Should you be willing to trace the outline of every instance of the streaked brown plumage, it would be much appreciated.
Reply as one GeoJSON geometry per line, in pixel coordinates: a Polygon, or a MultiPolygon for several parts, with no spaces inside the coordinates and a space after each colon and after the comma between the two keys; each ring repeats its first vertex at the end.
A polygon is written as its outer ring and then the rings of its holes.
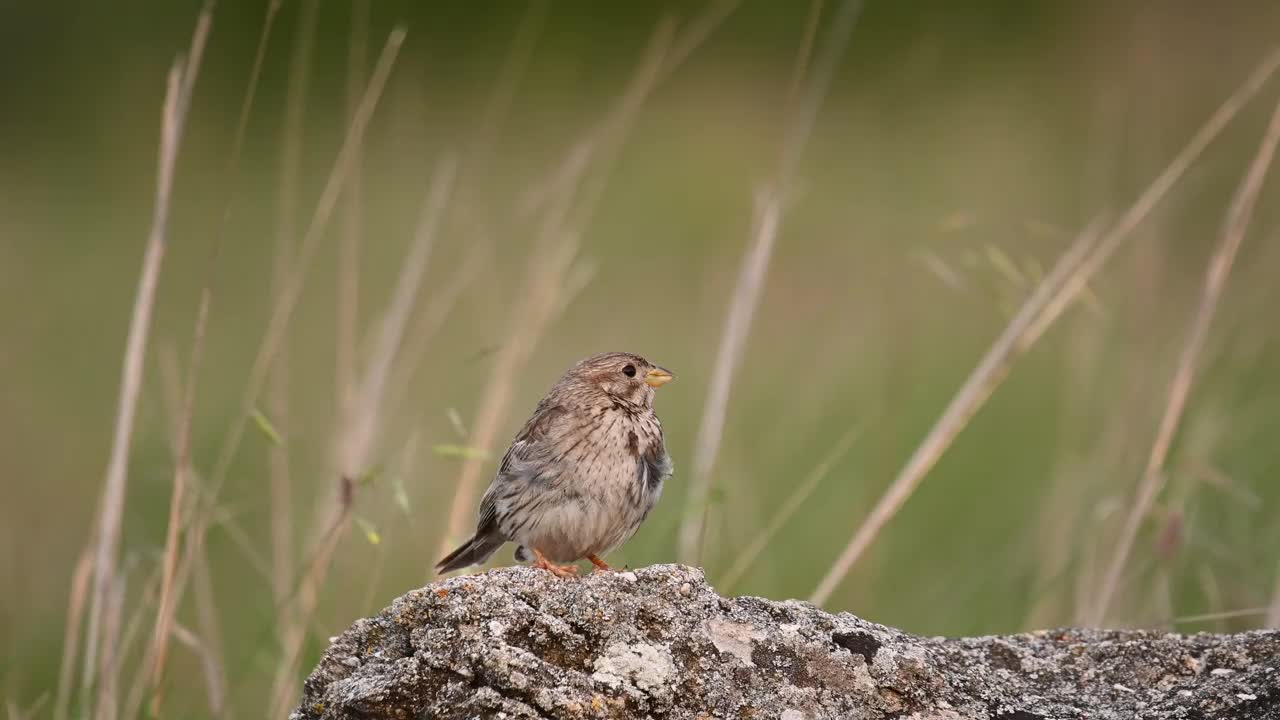
{"type": "Polygon", "coordinates": [[[500,546],[509,541],[517,543],[516,560],[536,560],[536,565],[563,576],[577,571],[576,566],[558,564],[587,559],[603,570],[609,567],[600,558],[632,536],[657,502],[665,479],[672,474],[672,462],[665,448],[661,425],[652,407],[656,388],[673,378],[671,373],[635,354],[614,352],[589,356],[568,370],[541,401],[502,459],[498,472],[481,501],[476,534],[435,566],[440,573],[485,562],[500,546]]]}

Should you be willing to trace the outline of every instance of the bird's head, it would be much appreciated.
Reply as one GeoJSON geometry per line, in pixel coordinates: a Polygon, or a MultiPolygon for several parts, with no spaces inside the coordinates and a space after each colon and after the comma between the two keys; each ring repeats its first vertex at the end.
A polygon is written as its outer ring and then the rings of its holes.
{"type": "Polygon", "coordinates": [[[672,373],[636,354],[619,352],[609,352],[591,356],[581,361],[568,370],[560,382],[568,391],[590,397],[603,395],[608,399],[643,408],[652,408],[655,389],[674,379],[672,373]]]}

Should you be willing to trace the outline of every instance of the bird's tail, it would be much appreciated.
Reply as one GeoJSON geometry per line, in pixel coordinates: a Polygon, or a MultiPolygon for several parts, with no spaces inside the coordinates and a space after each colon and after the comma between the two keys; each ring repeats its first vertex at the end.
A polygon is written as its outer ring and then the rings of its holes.
{"type": "Polygon", "coordinates": [[[481,535],[477,534],[439,561],[435,566],[437,572],[442,573],[485,562],[500,546],[506,542],[503,538],[490,535],[481,535]]]}

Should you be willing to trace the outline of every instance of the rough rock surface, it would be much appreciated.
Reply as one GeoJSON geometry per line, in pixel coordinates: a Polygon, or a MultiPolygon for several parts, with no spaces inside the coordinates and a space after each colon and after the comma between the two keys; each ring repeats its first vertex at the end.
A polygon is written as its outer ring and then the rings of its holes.
{"type": "Polygon", "coordinates": [[[448,579],[405,594],[375,618],[362,619],[334,640],[307,682],[294,719],[440,718],[770,718],[796,720],[820,718],[1038,720],[1051,718],[1232,720],[1280,719],[1280,631],[1188,636],[1138,631],[1057,630],[1010,636],[955,639],[917,637],[846,614],[831,615],[803,602],[719,597],[696,568],[662,564],[630,572],[596,573],[581,579],[560,580],[543,571],[519,567],[448,579]]]}

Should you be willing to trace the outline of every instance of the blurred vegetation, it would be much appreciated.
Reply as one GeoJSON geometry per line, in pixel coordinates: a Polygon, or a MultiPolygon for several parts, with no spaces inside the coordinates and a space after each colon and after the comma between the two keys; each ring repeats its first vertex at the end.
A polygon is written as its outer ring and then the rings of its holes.
{"type": "MultiPolygon", "coordinates": [[[[1123,210],[1272,47],[1280,9],[1275,3],[922,1],[869,3],[858,22],[803,155],[733,392],[716,466],[704,563],[713,584],[847,430],[861,428],[856,440],[730,592],[806,598],[1035,282],[1090,220],[1123,210]]],[[[681,28],[705,8],[693,3],[611,5],[555,0],[546,4],[370,2],[365,74],[391,28],[403,22],[409,34],[365,139],[356,222],[345,198],[318,249],[282,354],[287,413],[263,398],[217,499],[220,514],[205,546],[227,683],[237,715],[261,714],[282,656],[272,585],[271,449],[288,458],[292,578],[303,572],[337,492],[339,247],[349,226],[359,239],[357,361],[367,360],[437,166],[451,156],[461,168],[411,327],[452,301],[378,422],[371,457],[321,590],[299,665],[305,674],[333,633],[429,579],[469,438],[493,366],[520,316],[527,272],[542,261],[531,204],[565,156],[622,96],[665,12],[681,28]],[[497,125],[483,125],[522,28],[533,43],[497,125]]],[[[0,552],[0,697],[47,716],[62,654],[72,568],[92,535],[114,424],[124,341],[154,199],[157,138],[166,71],[189,42],[198,4],[145,1],[113,5],[7,4],[0,13],[0,455],[5,460],[0,552]]],[[[1080,622],[1099,585],[1146,460],[1226,210],[1280,92],[1273,80],[1090,286],[1088,293],[1017,366],[826,605],[921,634],[996,633],[1080,622]]],[[[650,521],[612,560],[637,566],[674,560],[697,430],[730,296],[752,228],[754,198],[777,164],[791,78],[810,5],[744,1],[636,111],[577,242],[574,294],[515,371],[512,395],[479,481],[548,386],[573,360],[600,350],[634,350],[678,372],[657,401],[678,471],[650,521]]],[[[142,617],[136,648],[146,647],[156,597],[146,589],[163,550],[173,476],[172,437],[200,294],[225,203],[230,203],[194,417],[192,464],[210,473],[234,420],[273,305],[273,269],[281,222],[305,229],[343,138],[353,9],[363,2],[320,2],[314,34],[298,33],[306,2],[287,0],[276,19],[238,173],[225,171],[264,13],[263,3],[219,2],[186,130],[131,459],[122,548],[126,618],[142,617]],[[300,36],[313,42],[301,122],[286,124],[291,55],[300,36]],[[300,149],[294,211],[281,216],[282,166],[291,138],[300,149]]],[[[1106,618],[1110,624],[1224,630],[1261,626],[1280,573],[1280,448],[1279,205],[1274,181],[1266,186],[1216,318],[1158,496],[1106,618]],[[1175,624],[1175,618],[1250,609],[1250,613],[1175,624]]],[[[200,659],[179,643],[169,659],[167,707],[180,718],[208,713],[200,659]]],[[[198,608],[188,592],[177,621],[195,632],[198,608]]]]}

